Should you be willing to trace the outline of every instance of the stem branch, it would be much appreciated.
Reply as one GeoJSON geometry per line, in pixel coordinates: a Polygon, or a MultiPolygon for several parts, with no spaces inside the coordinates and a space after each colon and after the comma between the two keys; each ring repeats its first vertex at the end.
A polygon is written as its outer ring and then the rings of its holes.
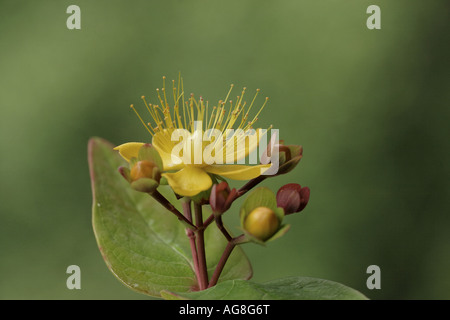
{"type": "Polygon", "coordinates": [[[222,218],[221,214],[220,216],[217,216],[215,220],[218,228],[223,234],[227,240],[228,242],[232,241],[232,237],[231,236],[225,228],[223,224],[222,218]]]}
{"type": "Polygon", "coordinates": [[[245,236],[244,234],[237,237],[230,239],[216,267],[212,276],[209,284],[208,287],[209,288],[217,284],[217,283],[225,265],[235,246],[245,241],[245,236]]]}
{"type": "Polygon", "coordinates": [[[257,185],[268,177],[268,176],[261,175],[249,181],[243,186],[238,190],[237,196],[236,198],[240,197],[257,185]]]}
{"type": "Polygon", "coordinates": [[[211,222],[214,221],[214,214],[211,214],[204,222],[203,227],[204,225],[204,228],[208,227],[211,222]]]}
{"type": "Polygon", "coordinates": [[[167,209],[177,216],[178,219],[186,224],[191,229],[196,230],[196,227],[180,212],[160,193],[156,190],[152,193],[149,194],[167,209]]]}

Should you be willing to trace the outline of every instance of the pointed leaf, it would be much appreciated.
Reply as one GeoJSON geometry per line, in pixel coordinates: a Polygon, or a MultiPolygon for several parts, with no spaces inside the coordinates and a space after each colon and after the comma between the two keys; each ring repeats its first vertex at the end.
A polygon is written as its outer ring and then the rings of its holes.
{"type": "Polygon", "coordinates": [[[289,231],[291,226],[289,225],[282,225],[278,231],[270,238],[265,242],[268,242],[273,241],[281,237],[287,233],[289,231]]]}

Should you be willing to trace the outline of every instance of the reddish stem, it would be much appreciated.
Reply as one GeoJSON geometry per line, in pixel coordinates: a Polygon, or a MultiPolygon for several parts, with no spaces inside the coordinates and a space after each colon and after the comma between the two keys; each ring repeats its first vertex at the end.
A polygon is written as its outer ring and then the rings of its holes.
{"type": "Polygon", "coordinates": [[[228,243],[216,267],[209,283],[208,288],[212,287],[212,286],[216,285],[223,270],[225,265],[235,246],[245,241],[245,235],[241,235],[239,236],[231,239],[228,243]]]}
{"type": "Polygon", "coordinates": [[[202,213],[202,208],[201,204],[194,202],[195,216],[195,221],[197,229],[196,228],[197,251],[198,255],[199,273],[199,284],[200,290],[205,290],[208,286],[208,276],[207,272],[206,259],[204,237],[204,229],[202,213]]]}
{"type": "MultiPolygon", "coordinates": [[[[190,244],[192,257],[193,261],[194,270],[197,280],[198,284],[199,282],[200,277],[198,259],[196,244],[196,237],[194,232],[190,228],[186,228],[186,235],[188,236],[190,244]]],[[[191,203],[190,199],[185,201],[182,201],[182,205],[184,214],[189,221],[192,222],[191,203]]]]}
{"type": "Polygon", "coordinates": [[[204,222],[203,224],[204,228],[208,227],[211,222],[214,221],[214,214],[211,214],[204,222]]]}
{"type": "Polygon", "coordinates": [[[177,216],[178,219],[186,224],[190,228],[194,230],[197,228],[180,212],[160,193],[156,190],[154,192],[150,193],[149,194],[156,200],[161,204],[168,210],[177,216]]]}
{"type": "Polygon", "coordinates": [[[236,199],[241,196],[243,195],[257,185],[268,177],[268,176],[261,175],[247,182],[244,186],[239,189],[237,194],[236,199]]]}
{"type": "Polygon", "coordinates": [[[218,228],[223,234],[227,240],[228,242],[232,241],[232,237],[231,236],[225,228],[223,224],[222,217],[223,216],[217,216],[215,220],[218,228]]]}

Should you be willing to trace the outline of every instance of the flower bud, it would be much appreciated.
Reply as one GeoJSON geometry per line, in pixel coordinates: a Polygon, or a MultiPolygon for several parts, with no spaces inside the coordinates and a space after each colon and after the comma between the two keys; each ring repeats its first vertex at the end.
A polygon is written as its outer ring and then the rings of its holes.
{"type": "Polygon", "coordinates": [[[306,206],[309,200],[310,194],[310,190],[307,186],[302,188],[299,184],[291,183],[285,185],[278,190],[276,197],[277,202],[277,206],[283,208],[286,215],[302,211],[306,206]]]}
{"type": "Polygon", "coordinates": [[[160,172],[158,168],[154,162],[146,160],[141,160],[136,163],[132,168],[130,172],[130,176],[131,182],[134,182],[142,178],[147,178],[155,180],[156,180],[158,183],[161,177],[160,172]]]}
{"type": "MultiPolygon", "coordinates": [[[[128,146],[133,151],[132,154],[128,154],[125,158],[129,163],[129,167],[125,167],[123,166],[119,167],[119,172],[125,179],[130,184],[131,188],[139,192],[152,193],[158,188],[161,178],[163,167],[162,159],[156,149],[150,144],[144,144],[131,143],[132,147],[128,146]],[[137,157],[135,156],[137,152],[137,157]],[[139,149],[135,148],[139,147],[139,149]]],[[[123,153],[125,148],[121,148],[123,153]]]]}
{"type": "Polygon", "coordinates": [[[277,175],[288,173],[294,169],[302,158],[303,154],[303,147],[296,145],[280,145],[279,148],[280,160],[279,169],[277,175]]]}
{"type": "Polygon", "coordinates": [[[260,240],[264,241],[270,238],[279,228],[280,223],[278,218],[274,211],[269,208],[265,207],[257,207],[250,212],[245,219],[244,224],[244,229],[252,235],[260,240]]]}
{"type": "Polygon", "coordinates": [[[272,139],[264,152],[262,156],[262,163],[269,163],[271,159],[270,160],[269,154],[272,154],[273,150],[277,150],[278,156],[278,167],[276,173],[272,176],[277,176],[282,174],[286,174],[294,169],[302,158],[303,154],[303,147],[298,145],[284,145],[284,141],[280,140],[278,144],[272,139]]]}
{"type": "Polygon", "coordinates": [[[211,192],[209,201],[214,214],[221,214],[228,210],[235,198],[237,193],[236,189],[230,190],[228,183],[224,181],[220,183],[212,186],[211,192]]]}

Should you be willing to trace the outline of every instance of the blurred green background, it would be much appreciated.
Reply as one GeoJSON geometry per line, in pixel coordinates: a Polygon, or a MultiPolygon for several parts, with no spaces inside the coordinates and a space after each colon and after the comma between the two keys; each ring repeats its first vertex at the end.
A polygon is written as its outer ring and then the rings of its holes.
{"type": "MultiPolygon", "coordinates": [[[[237,0],[219,1],[115,1],[108,0],[34,1],[1,0],[0,5],[0,264],[0,299],[148,299],[124,287],[107,269],[97,248],[91,224],[91,192],[87,160],[87,140],[94,135],[117,143],[147,140],[149,136],[128,106],[132,103],[142,108],[140,95],[153,95],[164,74],[170,81],[182,73],[186,90],[216,101],[223,97],[232,82],[239,88],[247,86],[250,92],[259,87],[270,100],[258,123],[263,127],[273,124],[288,144],[303,144],[305,152],[301,163],[291,174],[278,177],[263,183],[275,191],[284,184],[294,182],[309,186],[312,192],[310,203],[303,213],[289,217],[293,227],[287,235],[264,248],[249,244],[243,247],[253,263],[255,281],[260,282],[286,276],[304,275],[334,280],[358,289],[372,299],[450,299],[449,109],[450,81],[448,24],[449,1],[298,1],[237,0]],[[366,9],[371,3],[381,6],[381,30],[368,30],[366,9]],[[68,290],[66,268],[73,263],[81,267],[81,290],[68,290]],[[71,3],[81,7],[81,30],[68,30],[66,9],[71,3]],[[381,290],[368,290],[366,268],[373,264],[381,267],[381,290]]],[[[231,226],[238,226],[237,212],[226,219],[231,226]]]]}

